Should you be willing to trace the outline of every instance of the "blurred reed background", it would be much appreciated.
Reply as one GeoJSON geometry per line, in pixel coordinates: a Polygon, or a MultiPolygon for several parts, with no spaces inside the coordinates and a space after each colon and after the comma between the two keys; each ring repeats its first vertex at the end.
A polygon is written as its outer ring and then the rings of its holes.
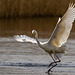
{"type": "Polygon", "coordinates": [[[67,8],[69,3],[71,2],[75,3],[75,0],[0,0],[0,18],[3,18],[16,17],[14,18],[19,17],[23,17],[38,16],[62,16],[65,12],[67,8]]]}
{"type": "MultiPolygon", "coordinates": [[[[70,2],[71,2],[75,3],[75,0],[0,0],[0,36],[12,36],[16,34],[26,34],[31,36],[30,33],[31,35],[31,30],[34,29],[35,29],[41,33],[41,35],[50,33],[51,32],[52,32],[57,21],[59,16],[61,17],[66,11],[70,2]],[[45,30],[45,34],[44,32],[45,30]]],[[[74,32],[75,30],[74,31],[75,26],[74,26],[72,31],[74,32]]],[[[48,36],[50,36],[49,34],[48,36]]]]}

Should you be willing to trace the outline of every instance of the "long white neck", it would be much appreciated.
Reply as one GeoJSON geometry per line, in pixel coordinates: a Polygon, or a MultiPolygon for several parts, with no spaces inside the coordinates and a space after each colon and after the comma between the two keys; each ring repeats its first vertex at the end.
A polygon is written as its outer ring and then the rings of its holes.
{"type": "Polygon", "coordinates": [[[38,33],[36,31],[35,38],[39,46],[41,46],[41,45],[38,39],[38,33]]]}

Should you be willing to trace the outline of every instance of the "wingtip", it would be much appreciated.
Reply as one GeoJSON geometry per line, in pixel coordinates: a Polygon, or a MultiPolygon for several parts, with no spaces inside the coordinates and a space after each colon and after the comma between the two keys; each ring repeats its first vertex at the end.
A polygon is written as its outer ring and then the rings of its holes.
{"type": "Polygon", "coordinates": [[[15,40],[17,36],[18,38],[18,35],[14,35],[13,37],[15,40]]]}
{"type": "Polygon", "coordinates": [[[19,35],[14,35],[13,38],[17,41],[18,38],[19,40],[19,35]]]}
{"type": "Polygon", "coordinates": [[[74,9],[75,5],[73,2],[70,2],[69,5],[69,7],[73,7],[74,9]]]}
{"type": "Polygon", "coordinates": [[[61,17],[59,17],[57,24],[61,21],[61,17]]]}

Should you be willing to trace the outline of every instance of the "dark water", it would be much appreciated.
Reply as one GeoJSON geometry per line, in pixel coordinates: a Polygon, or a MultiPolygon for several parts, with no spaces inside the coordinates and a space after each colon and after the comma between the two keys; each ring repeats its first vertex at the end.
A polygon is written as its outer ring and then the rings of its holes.
{"type": "MultiPolygon", "coordinates": [[[[32,30],[34,29],[38,31],[40,37],[44,38],[48,38],[51,34],[58,20],[58,17],[54,17],[50,18],[48,17],[44,17],[46,18],[32,18],[18,19],[1,19],[0,22],[0,36],[12,36],[16,34],[20,34],[18,35],[23,34],[27,35],[32,36],[31,33],[32,30]]],[[[74,22],[73,28],[71,32],[72,32],[71,35],[73,34],[74,36],[75,28],[75,24],[74,22]]]]}

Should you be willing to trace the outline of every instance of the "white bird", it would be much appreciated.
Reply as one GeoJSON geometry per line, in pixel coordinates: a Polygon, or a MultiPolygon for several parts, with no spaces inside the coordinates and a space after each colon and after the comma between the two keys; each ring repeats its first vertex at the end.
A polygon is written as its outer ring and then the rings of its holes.
{"type": "Polygon", "coordinates": [[[72,22],[73,23],[75,19],[75,4],[71,3],[70,3],[68,8],[66,12],[62,18],[59,17],[59,19],[53,32],[50,38],[47,42],[41,43],[43,42],[39,42],[38,38],[38,34],[36,30],[32,30],[32,35],[33,33],[35,35],[35,39],[32,38],[25,35],[16,35],[14,36],[15,40],[22,42],[27,42],[25,41],[33,43],[37,43],[39,46],[40,47],[48,53],[49,53],[49,54],[53,60],[55,62],[50,63],[48,67],[50,67],[48,71],[47,70],[48,74],[50,72],[52,68],[56,66],[59,61],[60,63],[60,59],[59,59],[61,54],[64,54],[66,51],[66,45],[65,44],[70,34],[71,28],[72,30],[72,24],[73,26],[72,22]],[[58,59],[58,61],[54,60],[57,59],[58,59]]]}

